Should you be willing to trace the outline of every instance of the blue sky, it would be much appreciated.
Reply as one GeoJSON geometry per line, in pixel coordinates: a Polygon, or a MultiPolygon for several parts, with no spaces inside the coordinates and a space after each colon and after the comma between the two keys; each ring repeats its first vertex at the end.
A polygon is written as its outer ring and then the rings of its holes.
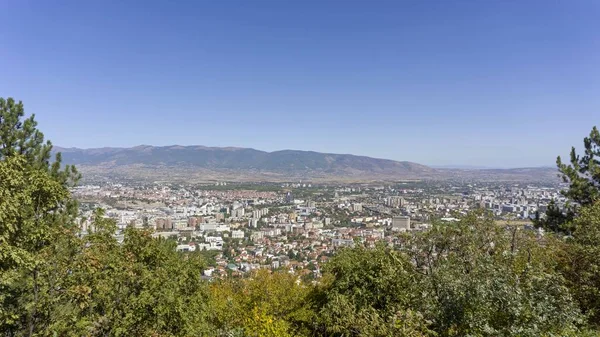
{"type": "Polygon", "coordinates": [[[24,100],[27,113],[35,113],[41,129],[55,145],[82,147],[168,145],[242,146],[266,150],[295,149],[357,154],[436,165],[454,164],[505,167],[553,165],[557,154],[567,155],[571,145],[579,147],[593,125],[600,125],[600,1],[590,0],[560,1],[312,1],[110,1],[38,1],[8,0],[0,3],[4,21],[0,29],[0,96],[24,100]]]}

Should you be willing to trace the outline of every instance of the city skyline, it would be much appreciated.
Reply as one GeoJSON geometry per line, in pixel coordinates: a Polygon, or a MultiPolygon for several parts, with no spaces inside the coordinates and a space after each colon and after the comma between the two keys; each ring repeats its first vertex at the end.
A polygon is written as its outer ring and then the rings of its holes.
{"type": "Polygon", "coordinates": [[[557,155],[567,156],[572,145],[581,150],[581,138],[598,122],[600,78],[600,44],[598,38],[600,5],[593,2],[550,3],[536,0],[518,3],[479,3],[325,2],[231,1],[169,4],[149,1],[142,9],[134,2],[116,4],[64,2],[32,4],[24,2],[5,2],[0,7],[9,14],[0,35],[8,47],[0,51],[0,63],[5,66],[0,91],[25,103],[26,113],[35,113],[40,127],[56,146],[87,148],[136,146],[141,144],[172,145],[234,146],[269,151],[288,149],[360,155],[439,166],[531,167],[552,166],[557,155]]]}

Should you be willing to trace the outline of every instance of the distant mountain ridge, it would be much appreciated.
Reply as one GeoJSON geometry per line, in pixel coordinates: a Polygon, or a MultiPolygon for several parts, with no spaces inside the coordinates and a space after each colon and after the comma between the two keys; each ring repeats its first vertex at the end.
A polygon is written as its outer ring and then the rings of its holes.
{"type": "Polygon", "coordinates": [[[398,161],[346,154],[321,153],[312,151],[286,150],[267,152],[250,148],[228,147],[184,146],[159,146],[141,145],[129,148],[119,148],[109,147],[88,149],[55,147],[53,152],[62,152],[63,163],[76,165],[84,174],[84,178],[95,177],[99,179],[107,179],[116,177],[162,181],[212,181],[217,180],[240,181],[287,181],[301,179],[328,181],[370,181],[416,179],[470,179],[490,181],[557,181],[556,169],[550,168],[481,169],[473,168],[434,168],[408,161],[398,161]]]}
{"type": "Polygon", "coordinates": [[[65,163],[87,168],[92,167],[101,167],[107,170],[121,170],[125,168],[150,169],[170,169],[203,170],[214,175],[220,172],[277,175],[296,177],[329,176],[352,177],[362,177],[419,178],[436,174],[436,170],[421,164],[405,161],[397,161],[345,154],[322,153],[313,151],[285,150],[269,152],[247,148],[225,147],[185,146],[155,146],[143,145],[130,148],[102,148],[84,149],[55,147],[54,152],[61,152],[65,163]]]}

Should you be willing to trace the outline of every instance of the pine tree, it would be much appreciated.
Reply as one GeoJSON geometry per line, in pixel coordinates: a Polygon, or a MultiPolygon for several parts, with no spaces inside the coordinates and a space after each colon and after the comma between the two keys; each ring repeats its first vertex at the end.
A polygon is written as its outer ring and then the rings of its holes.
{"type": "Polygon", "coordinates": [[[77,182],[79,175],[73,167],[68,166],[62,169],[59,155],[51,162],[52,143],[44,141],[44,135],[36,128],[37,124],[33,116],[23,119],[25,114],[23,104],[11,98],[6,99],[0,98],[0,330],[10,335],[16,331],[26,331],[26,335],[32,335],[41,330],[48,312],[48,296],[47,285],[51,284],[50,279],[56,276],[49,272],[50,263],[48,257],[67,232],[72,234],[74,217],[77,213],[77,204],[70,196],[68,188],[77,182]]]}
{"type": "Polygon", "coordinates": [[[575,215],[574,211],[570,205],[567,205],[564,212],[556,203],[555,200],[551,200],[547,207],[545,215],[543,218],[540,216],[539,211],[535,213],[535,218],[533,221],[535,227],[540,227],[545,230],[553,232],[558,233],[570,234],[573,229],[570,225],[575,215]]]}
{"type": "Polygon", "coordinates": [[[594,126],[588,137],[584,138],[584,144],[585,150],[583,156],[578,155],[573,146],[570,155],[570,164],[563,163],[560,156],[557,159],[557,165],[563,179],[563,181],[570,184],[569,189],[562,192],[565,196],[583,206],[593,204],[595,201],[600,199],[600,131],[594,126]]]}
{"type": "Polygon", "coordinates": [[[562,210],[552,201],[547,210],[543,218],[536,214],[535,225],[554,232],[571,233],[574,228],[569,226],[577,212],[577,207],[590,205],[600,199],[600,133],[594,125],[589,136],[584,138],[584,146],[585,150],[583,156],[578,155],[574,147],[572,147],[570,155],[570,164],[564,163],[559,155],[556,162],[558,169],[564,182],[569,184],[569,189],[561,191],[563,195],[577,204],[569,204],[562,210]]]}

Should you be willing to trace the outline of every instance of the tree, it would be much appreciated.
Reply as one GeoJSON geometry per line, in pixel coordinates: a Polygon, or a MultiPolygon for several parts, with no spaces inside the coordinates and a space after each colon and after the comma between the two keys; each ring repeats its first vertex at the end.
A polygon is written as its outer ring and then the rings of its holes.
{"type": "Polygon", "coordinates": [[[563,212],[555,203],[554,200],[549,204],[545,216],[541,217],[539,213],[536,213],[536,217],[533,221],[536,227],[540,227],[549,231],[570,234],[574,228],[568,226],[573,225],[572,221],[576,213],[577,206],[584,206],[592,204],[600,198],[600,133],[594,125],[589,136],[584,138],[584,155],[581,156],[576,153],[575,147],[572,147],[570,155],[570,164],[564,163],[559,155],[556,161],[558,169],[564,182],[569,183],[569,189],[561,191],[562,194],[577,204],[575,205],[566,204],[563,212]]]}
{"type": "Polygon", "coordinates": [[[562,260],[560,266],[562,271],[569,283],[569,287],[574,296],[578,301],[583,312],[588,318],[589,323],[597,328],[600,327],[600,201],[596,203],[582,208],[579,215],[574,221],[574,232],[572,238],[568,239],[561,252],[562,260]]]}
{"type": "Polygon", "coordinates": [[[594,126],[588,137],[584,138],[584,156],[579,156],[573,146],[570,155],[570,164],[563,163],[560,156],[557,157],[557,165],[564,181],[570,184],[569,189],[562,192],[565,196],[583,206],[592,204],[600,198],[600,131],[594,126]]]}
{"type": "Polygon", "coordinates": [[[432,335],[423,316],[411,310],[420,295],[414,286],[417,275],[413,266],[408,260],[407,256],[382,245],[378,245],[374,250],[359,246],[355,248],[341,250],[324,268],[324,280],[314,296],[315,308],[319,318],[319,330],[323,336],[426,336],[432,335]]]}
{"type": "Polygon", "coordinates": [[[96,210],[93,221],[94,232],[76,242],[77,247],[69,265],[69,272],[64,274],[60,284],[60,301],[53,306],[51,321],[46,330],[57,335],[120,336],[143,335],[177,336],[206,335],[208,329],[206,307],[209,287],[201,280],[201,273],[205,266],[204,261],[199,254],[180,255],[175,249],[175,242],[152,238],[149,231],[130,228],[125,230],[123,242],[119,243],[114,235],[116,227],[115,221],[104,217],[102,210],[96,210]]]}
{"type": "Polygon", "coordinates": [[[11,98],[5,99],[0,97],[0,159],[18,155],[24,156],[28,159],[30,163],[43,164],[47,165],[50,158],[51,143],[44,143],[43,134],[36,129],[37,123],[34,119],[34,114],[23,121],[21,120],[24,116],[24,108],[22,102],[17,103],[11,98]]]}
{"type": "Polygon", "coordinates": [[[543,242],[533,233],[513,227],[507,229],[497,226],[491,216],[480,212],[471,214],[452,224],[435,224],[429,232],[412,233],[401,238],[401,248],[397,250],[382,246],[372,249],[361,247],[346,249],[336,255],[323,267],[324,275],[314,307],[320,318],[319,332],[324,336],[517,336],[566,335],[579,333],[578,327],[581,317],[576,303],[572,298],[564,278],[557,270],[557,246],[552,238],[544,238],[543,242]]]}
{"type": "Polygon", "coordinates": [[[551,200],[547,207],[545,215],[541,217],[539,212],[540,211],[536,212],[536,216],[533,222],[535,226],[551,232],[560,233],[571,234],[572,228],[570,225],[575,215],[575,214],[572,208],[568,206],[565,207],[566,211],[561,210],[554,200],[551,200]]]}
{"type": "Polygon", "coordinates": [[[44,142],[44,136],[42,132],[37,129],[37,124],[34,114],[23,120],[25,115],[23,103],[20,100],[18,103],[12,98],[5,99],[0,97],[0,160],[15,156],[21,156],[25,158],[28,164],[34,168],[49,171],[56,180],[66,185],[75,185],[80,177],[74,166],[66,166],[61,172],[61,157],[58,152],[53,163],[51,163],[51,157],[52,145],[50,141],[44,142]]]}
{"type": "Polygon", "coordinates": [[[435,224],[430,231],[408,238],[405,245],[421,276],[416,292],[424,295],[417,309],[432,323],[430,327],[441,336],[522,336],[563,335],[577,331],[577,325],[580,320],[579,311],[568,290],[565,281],[557,270],[556,246],[552,238],[544,238],[544,242],[532,232],[513,227],[505,228],[496,225],[492,215],[475,211],[453,224],[435,224]]]}
{"type": "MultiPolygon", "coordinates": [[[[41,252],[50,244],[55,232],[52,227],[56,219],[47,213],[60,209],[61,203],[68,195],[68,191],[55,181],[45,172],[31,169],[24,157],[13,155],[0,161],[0,330],[10,331],[14,328],[29,326],[30,331],[35,331],[36,309],[28,314],[23,300],[33,294],[32,304],[36,304],[39,292],[39,274],[44,262],[41,252]]],[[[31,308],[31,302],[26,306],[31,308]]]]}
{"type": "Polygon", "coordinates": [[[262,307],[254,307],[251,312],[251,315],[245,319],[243,332],[245,337],[289,337],[293,336],[290,332],[290,327],[287,321],[274,317],[268,313],[266,309],[262,307]]]}
{"type": "Polygon", "coordinates": [[[72,235],[75,228],[73,219],[77,213],[77,204],[70,196],[68,189],[78,181],[79,175],[73,167],[68,166],[62,169],[59,155],[50,163],[52,145],[49,141],[45,143],[43,134],[36,129],[37,124],[32,116],[24,120],[24,110],[22,102],[17,103],[11,98],[6,100],[0,97],[0,329],[10,334],[20,330],[31,336],[39,331],[47,322],[49,313],[47,287],[57,276],[49,272],[54,267],[53,262],[49,257],[56,248],[56,243],[63,242],[63,235],[72,235]]]}
{"type": "Polygon", "coordinates": [[[311,287],[300,284],[295,276],[288,273],[276,272],[272,273],[267,270],[258,270],[250,273],[249,277],[241,279],[233,278],[222,280],[211,285],[211,310],[212,322],[221,336],[239,335],[260,337],[275,336],[300,336],[305,335],[314,320],[314,314],[308,305],[308,298],[311,287]]]}

